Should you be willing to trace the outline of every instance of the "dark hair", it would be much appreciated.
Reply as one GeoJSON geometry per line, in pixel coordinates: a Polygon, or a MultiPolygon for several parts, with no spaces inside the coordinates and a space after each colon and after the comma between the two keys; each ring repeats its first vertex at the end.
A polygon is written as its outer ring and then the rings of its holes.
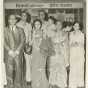
{"type": "Polygon", "coordinates": [[[24,12],[27,16],[26,22],[27,21],[29,24],[31,21],[31,16],[28,12],[24,10],[24,11],[21,12],[21,17],[24,12]]]}
{"type": "Polygon", "coordinates": [[[55,25],[56,23],[56,19],[52,16],[51,15],[48,19],[48,20],[51,19],[55,25]]]}
{"type": "Polygon", "coordinates": [[[83,24],[80,22],[76,21],[73,23],[73,27],[77,22],[79,25],[80,29],[79,29],[81,32],[83,28],[83,24]]]}
{"type": "Polygon", "coordinates": [[[73,26],[72,22],[67,22],[66,26],[70,26],[69,27],[73,26]]]}
{"type": "Polygon", "coordinates": [[[66,28],[67,24],[67,22],[65,21],[61,24],[63,24],[63,28],[66,28]]]}
{"type": "Polygon", "coordinates": [[[41,26],[40,25],[40,29],[42,27],[42,23],[40,19],[35,19],[33,22],[32,28],[35,27],[35,23],[38,22],[39,22],[41,26]]]}
{"type": "Polygon", "coordinates": [[[45,16],[44,20],[47,21],[48,21],[48,14],[43,10],[39,10],[39,15],[40,17],[40,13],[43,12],[45,16]]]}
{"type": "Polygon", "coordinates": [[[72,22],[68,22],[64,21],[63,24],[63,26],[64,28],[68,26],[70,27],[74,25],[73,24],[72,22]]]}

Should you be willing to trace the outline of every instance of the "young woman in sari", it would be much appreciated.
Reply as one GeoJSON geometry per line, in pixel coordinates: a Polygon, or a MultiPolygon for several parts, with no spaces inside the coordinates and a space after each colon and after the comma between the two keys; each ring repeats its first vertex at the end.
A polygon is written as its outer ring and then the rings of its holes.
{"type": "Polygon", "coordinates": [[[31,72],[32,84],[32,88],[49,88],[49,84],[46,76],[46,62],[47,58],[50,54],[51,51],[52,53],[52,51],[49,47],[51,46],[52,47],[50,42],[48,40],[44,39],[43,38],[43,34],[41,33],[43,33],[41,29],[42,25],[42,23],[39,19],[35,19],[37,20],[34,20],[33,25],[33,35],[32,48],[33,46],[32,52],[31,67],[31,72]]]}
{"type": "Polygon", "coordinates": [[[73,30],[70,34],[70,68],[69,83],[69,87],[72,88],[79,88],[77,87],[81,88],[84,87],[84,60],[85,62],[84,55],[85,51],[84,50],[84,34],[80,31],[81,27],[79,23],[80,22],[75,22],[73,26],[74,32],[73,30]]]}

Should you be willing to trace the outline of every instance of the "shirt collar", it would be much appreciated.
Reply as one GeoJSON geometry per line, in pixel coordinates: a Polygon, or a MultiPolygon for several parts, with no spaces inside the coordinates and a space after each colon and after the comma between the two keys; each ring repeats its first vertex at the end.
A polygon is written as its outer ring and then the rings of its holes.
{"type": "Polygon", "coordinates": [[[11,31],[12,30],[15,30],[16,28],[16,26],[10,26],[11,31]]]}

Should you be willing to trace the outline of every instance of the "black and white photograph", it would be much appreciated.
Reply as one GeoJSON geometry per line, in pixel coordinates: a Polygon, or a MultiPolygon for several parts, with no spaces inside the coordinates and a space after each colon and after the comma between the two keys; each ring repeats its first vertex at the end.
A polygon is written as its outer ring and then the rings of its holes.
{"type": "Polygon", "coordinates": [[[4,0],[3,3],[3,53],[2,64],[0,68],[2,67],[2,79],[3,77],[1,85],[2,83],[3,87],[2,88],[88,88],[88,87],[86,87],[86,71],[87,68],[86,63],[87,59],[86,58],[86,0],[4,0]]]}

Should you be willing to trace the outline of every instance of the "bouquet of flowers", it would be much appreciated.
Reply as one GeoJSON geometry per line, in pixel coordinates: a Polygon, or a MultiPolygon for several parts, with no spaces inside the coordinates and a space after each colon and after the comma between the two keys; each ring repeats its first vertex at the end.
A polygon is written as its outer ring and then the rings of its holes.
{"type": "Polygon", "coordinates": [[[30,44],[28,42],[26,45],[25,43],[24,52],[29,55],[32,53],[32,45],[28,45],[30,44]]]}

